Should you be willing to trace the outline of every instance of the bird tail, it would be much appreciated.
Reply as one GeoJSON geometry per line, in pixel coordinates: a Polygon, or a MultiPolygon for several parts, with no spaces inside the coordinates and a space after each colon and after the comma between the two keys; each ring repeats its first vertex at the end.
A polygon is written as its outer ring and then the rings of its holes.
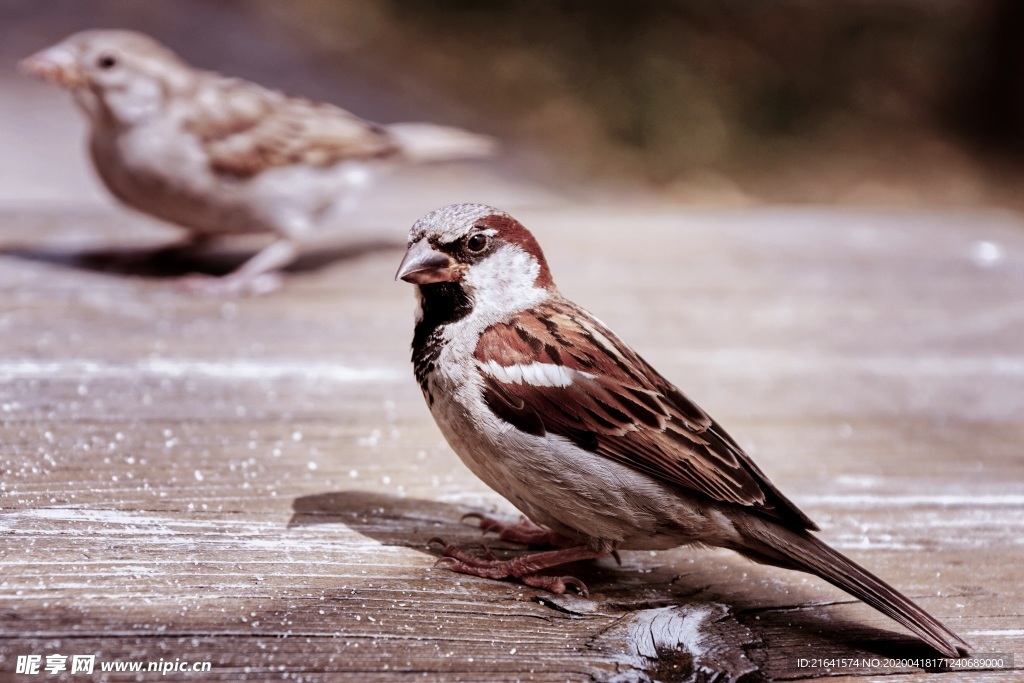
{"type": "Polygon", "coordinates": [[[399,123],[389,125],[388,129],[397,142],[404,155],[412,161],[423,163],[478,158],[489,156],[494,153],[497,147],[496,141],[490,137],[468,132],[460,129],[424,123],[399,123]]]}
{"type": "Polygon", "coordinates": [[[772,523],[759,520],[742,527],[742,532],[748,542],[744,547],[736,549],[749,558],[762,563],[808,572],[816,575],[878,610],[903,625],[945,656],[954,657],[966,655],[970,646],[959,636],[898,591],[885,582],[806,531],[794,531],[772,523]]]}

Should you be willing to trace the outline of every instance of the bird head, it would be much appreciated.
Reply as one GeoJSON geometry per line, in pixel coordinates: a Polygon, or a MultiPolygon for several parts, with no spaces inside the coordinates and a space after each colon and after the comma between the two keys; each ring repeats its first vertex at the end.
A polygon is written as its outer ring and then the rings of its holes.
{"type": "Polygon", "coordinates": [[[395,278],[418,285],[422,296],[426,298],[434,291],[450,291],[455,288],[475,306],[482,304],[501,310],[518,310],[535,304],[556,289],[546,260],[536,239],[522,224],[504,212],[489,206],[477,204],[459,204],[438,209],[424,216],[415,223],[410,232],[407,251],[395,278]]]}
{"type": "Polygon", "coordinates": [[[67,89],[94,123],[105,121],[127,125],[151,116],[171,94],[189,88],[192,81],[191,69],[172,52],[151,38],[137,32],[118,30],[92,30],[74,34],[57,44],[38,52],[23,60],[20,65],[23,72],[67,89]]]}

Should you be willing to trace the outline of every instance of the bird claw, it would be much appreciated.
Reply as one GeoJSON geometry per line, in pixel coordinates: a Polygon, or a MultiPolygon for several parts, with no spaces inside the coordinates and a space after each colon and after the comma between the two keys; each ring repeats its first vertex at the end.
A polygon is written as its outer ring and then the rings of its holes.
{"type": "Polygon", "coordinates": [[[471,512],[465,514],[460,518],[459,523],[468,526],[476,526],[485,532],[487,531],[484,527],[484,521],[486,517],[479,513],[471,512]],[[479,523],[475,525],[469,525],[465,524],[467,519],[475,519],[479,521],[479,523]]]}
{"type": "Polygon", "coordinates": [[[429,549],[433,549],[433,546],[439,546],[442,551],[452,546],[443,539],[439,537],[434,537],[429,539],[426,544],[429,549]]]}
{"type": "Polygon", "coordinates": [[[580,595],[589,598],[589,592],[584,582],[572,576],[553,576],[536,573],[520,573],[513,570],[510,562],[486,558],[462,557],[462,558],[446,555],[435,562],[433,567],[443,567],[455,572],[483,578],[496,579],[516,578],[524,584],[560,595],[566,593],[570,586],[580,595]]]}
{"type": "Polygon", "coordinates": [[[467,519],[474,519],[478,520],[477,526],[483,534],[490,532],[496,532],[500,534],[509,527],[495,519],[480,513],[471,512],[463,515],[460,519],[460,523],[464,524],[467,519]]]}
{"type": "Polygon", "coordinates": [[[564,585],[571,585],[576,589],[578,594],[584,597],[589,597],[589,591],[585,583],[574,577],[570,576],[560,577],[564,585]]]}
{"type": "Polygon", "coordinates": [[[483,552],[478,556],[470,554],[453,545],[448,543],[439,537],[433,537],[427,543],[428,548],[432,549],[436,546],[445,555],[439,560],[446,560],[450,559],[463,564],[474,566],[488,564],[499,563],[500,559],[495,554],[489,547],[483,545],[483,552]]]}
{"type": "Polygon", "coordinates": [[[486,517],[480,513],[470,512],[466,513],[460,517],[460,524],[464,524],[467,519],[476,519],[482,522],[486,517]]]}
{"type": "Polygon", "coordinates": [[[584,582],[572,576],[552,576],[540,574],[532,574],[519,577],[522,582],[533,587],[540,588],[559,595],[566,593],[569,586],[575,588],[576,592],[583,597],[589,597],[589,592],[584,582]]]}
{"type": "Polygon", "coordinates": [[[479,556],[470,554],[438,537],[429,539],[427,546],[433,548],[438,546],[443,555],[435,561],[433,567],[443,567],[455,572],[485,578],[496,579],[515,578],[529,586],[539,588],[557,594],[563,594],[572,586],[580,596],[589,597],[587,586],[580,580],[571,576],[553,576],[541,574],[535,571],[524,571],[524,568],[509,560],[501,560],[488,548],[484,545],[484,552],[479,556]]]}
{"type": "Polygon", "coordinates": [[[433,566],[434,568],[445,566],[449,569],[456,571],[455,566],[460,564],[456,559],[448,556],[443,556],[436,560],[433,566]]]}
{"type": "Polygon", "coordinates": [[[463,515],[460,519],[460,523],[464,523],[468,519],[475,519],[479,522],[478,526],[484,534],[491,532],[497,533],[500,540],[530,546],[548,546],[556,548],[564,548],[578,545],[578,541],[569,538],[533,523],[525,517],[521,517],[518,523],[510,524],[480,513],[471,512],[463,515]]]}

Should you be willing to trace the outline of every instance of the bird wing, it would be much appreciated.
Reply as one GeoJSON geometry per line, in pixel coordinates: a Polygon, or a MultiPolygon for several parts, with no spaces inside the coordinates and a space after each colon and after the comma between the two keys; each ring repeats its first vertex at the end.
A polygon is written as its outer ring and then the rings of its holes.
{"type": "Polygon", "coordinates": [[[814,523],[772,485],[750,457],[709,415],[672,385],[598,320],[570,302],[560,298],[515,316],[512,320],[490,326],[479,338],[474,354],[483,382],[484,400],[497,415],[523,431],[537,435],[558,434],[584,450],[626,464],[652,476],[695,491],[717,501],[755,507],[773,517],[798,523],[801,528],[816,529],[814,523]]]}
{"type": "Polygon", "coordinates": [[[287,96],[245,81],[209,75],[194,95],[194,105],[185,122],[186,129],[195,134],[209,157],[212,169],[218,173],[243,178],[250,177],[270,168],[298,164],[322,167],[350,159],[371,159],[398,154],[399,148],[385,127],[367,122],[338,107],[287,96]]]}

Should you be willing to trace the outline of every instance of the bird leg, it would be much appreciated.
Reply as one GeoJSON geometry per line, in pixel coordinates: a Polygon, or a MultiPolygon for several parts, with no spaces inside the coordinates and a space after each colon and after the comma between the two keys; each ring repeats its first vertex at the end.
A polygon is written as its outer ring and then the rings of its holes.
{"type": "Polygon", "coordinates": [[[571,585],[582,595],[588,596],[587,586],[576,577],[541,575],[539,571],[574,561],[602,558],[610,553],[603,551],[596,551],[584,545],[518,556],[509,560],[499,560],[490,551],[484,557],[478,557],[465,552],[439,538],[434,538],[429,542],[441,544],[444,557],[440,558],[435,566],[445,566],[453,571],[484,578],[501,579],[513,577],[530,586],[540,588],[558,594],[564,593],[571,585]]]}
{"type": "Polygon", "coordinates": [[[181,282],[186,289],[193,292],[210,295],[263,294],[279,289],[281,283],[281,276],[277,271],[293,262],[300,252],[297,246],[291,239],[282,239],[272,243],[229,274],[220,277],[196,274],[185,276],[181,282]]]}
{"type": "MultiPolygon", "coordinates": [[[[466,513],[460,521],[473,518],[479,520],[479,526],[484,533],[491,532],[498,532],[500,540],[531,546],[536,546],[556,548],[571,548],[579,545],[579,540],[568,537],[556,532],[537,525],[525,517],[521,517],[518,524],[508,524],[494,518],[478,513],[466,513]]],[[[613,550],[609,553],[621,567],[622,562],[618,550],[613,550]]]]}
{"type": "Polygon", "coordinates": [[[490,532],[496,532],[500,540],[532,546],[549,546],[553,548],[567,548],[579,545],[579,541],[534,524],[523,516],[518,524],[509,524],[488,516],[478,513],[468,513],[463,515],[460,521],[464,522],[468,519],[478,519],[480,529],[485,533],[490,532]]]}

